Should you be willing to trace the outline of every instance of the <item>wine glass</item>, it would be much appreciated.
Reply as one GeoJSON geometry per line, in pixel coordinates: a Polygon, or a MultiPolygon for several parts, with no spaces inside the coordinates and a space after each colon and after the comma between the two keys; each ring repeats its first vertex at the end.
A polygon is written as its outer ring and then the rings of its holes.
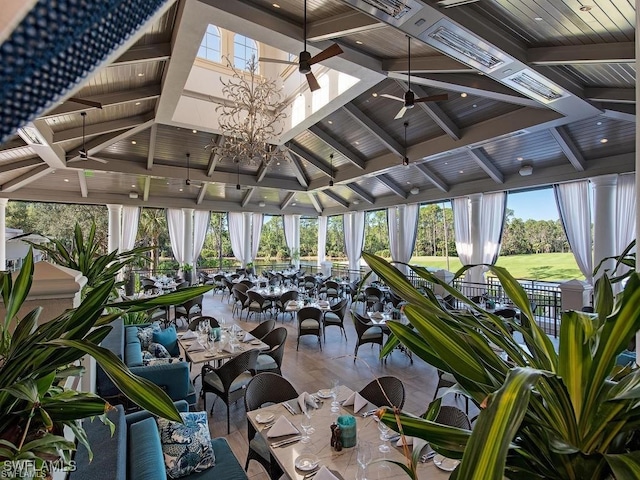
{"type": "Polygon", "coordinates": [[[332,413],[338,412],[340,408],[340,404],[337,400],[340,384],[338,379],[334,379],[332,382],[331,393],[332,399],[333,399],[331,403],[331,412],[334,412],[332,413]]]}
{"type": "Polygon", "coordinates": [[[304,413],[301,420],[300,425],[304,433],[304,434],[301,438],[301,443],[310,443],[310,435],[316,431],[312,426],[311,421],[311,414],[307,413],[304,413]]]}
{"type": "Polygon", "coordinates": [[[364,441],[359,441],[357,445],[357,461],[359,466],[358,477],[359,480],[366,480],[366,470],[368,466],[372,459],[372,455],[371,446],[370,442],[364,441]]]}
{"type": "Polygon", "coordinates": [[[382,453],[386,453],[390,451],[390,447],[388,442],[389,440],[389,427],[382,421],[378,421],[378,427],[380,434],[380,439],[383,443],[379,445],[378,450],[382,453]]]}

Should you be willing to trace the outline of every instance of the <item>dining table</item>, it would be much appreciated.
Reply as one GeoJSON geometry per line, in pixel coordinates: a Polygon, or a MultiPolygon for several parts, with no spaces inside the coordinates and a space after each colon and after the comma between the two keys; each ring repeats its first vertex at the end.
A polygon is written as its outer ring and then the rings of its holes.
{"type": "MultiPolygon", "coordinates": [[[[272,460],[276,460],[280,467],[291,480],[307,480],[311,478],[309,469],[296,468],[296,461],[307,456],[315,457],[317,461],[314,471],[323,466],[330,470],[339,480],[350,480],[358,478],[394,480],[407,479],[407,474],[401,467],[385,460],[399,461],[406,464],[407,460],[403,454],[403,448],[397,446],[398,440],[391,442],[390,451],[386,453],[380,453],[378,447],[381,443],[377,417],[371,413],[377,408],[371,402],[354,413],[354,406],[344,406],[344,401],[354,393],[349,387],[340,385],[336,400],[341,404],[338,412],[333,412],[330,398],[323,399],[319,397],[330,389],[320,389],[317,393],[312,391],[312,398],[319,401],[319,408],[315,409],[308,407],[311,417],[311,424],[315,430],[308,443],[302,443],[300,435],[294,434],[281,437],[268,438],[269,426],[260,420],[284,417],[299,431],[303,431],[301,424],[303,417],[298,399],[271,405],[247,413],[248,420],[265,440],[268,445],[272,460]],[[331,425],[336,422],[339,415],[351,415],[355,418],[357,442],[367,442],[371,445],[372,460],[366,468],[365,477],[359,476],[356,447],[344,448],[337,452],[331,445],[331,425]]],[[[423,480],[443,480],[449,478],[450,472],[436,467],[432,456],[426,455],[425,460],[418,463],[417,469],[418,477],[423,480]]],[[[421,452],[432,451],[427,445],[421,452]]],[[[455,461],[448,460],[448,465],[455,461]]]]}
{"type": "Polygon", "coordinates": [[[247,332],[238,327],[233,331],[223,331],[221,335],[221,339],[216,341],[208,341],[200,340],[194,331],[195,337],[189,338],[183,338],[187,332],[179,334],[178,341],[180,346],[184,352],[187,361],[193,364],[207,363],[214,362],[219,364],[249,350],[256,349],[263,351],[268,350],[272,347],[258,339],[252,339],[248,341],[243,341],[247,332]],[[201,350],[193,351],[192,346],[198,341],[205,348],[201,350]],[[232,341],[232,336],[235,336],[236,341],[232,341]]]}

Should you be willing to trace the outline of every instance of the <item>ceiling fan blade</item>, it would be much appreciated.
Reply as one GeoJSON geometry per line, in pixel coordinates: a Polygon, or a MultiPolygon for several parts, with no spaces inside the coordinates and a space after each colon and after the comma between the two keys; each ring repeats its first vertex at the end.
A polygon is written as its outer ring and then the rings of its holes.
{"type": "Polygon", "coordinates": [[[297,64],[299,63],[286,60],[271,58],[263,57],[261,57],[257,60],[260,62],[274,63],[290,65],[299,65],[297,64]]]}
{"type": "Polygon", "coordinates": [[[306,76],[308,82],[309,88],[312,92],[320,89],[321,88],[316,78],[312,72],[308,73],[306,76]]]}
{"type": "Polygon", "coordinates": [[[404,99],[401,98],[393,95],[387,94],[381,94],[378,96],[382,97],[387,98],[398,101],[402,103],[404,103],[404,99]]]}
{"type": "Polygon", "coordinates": [[[69,100],[68,101],[85,105],[96,108],[101,109],[103,108],[101,103],[89,100],[76,97],[71,97],[67,99],[69,100]]]}
{"type": "Polygon", "coordinates": [[[402,119],[405,114],[407,110],[407,108],[406,107],[402,107],[402,108],[394,118],[395,119],[402,119]]]}
{"type": "Polygon", "coordinates": [[[440,94],[438,95],[433,95],[425,97],[417,98],[413,102],[416,103],[422,102],[422,103],[426,102],[443,101],[448,100],[448,94],[440,94]]]}
{"type": "Polygon", "coordinates": [[[316,55],[312,57],[309,61],[309,66],[323,61],[343,53],[343,51],[339,45],[334,43],[330,46],[316,55]]]}
{"type": "Polygon", "coordinates": [[[105,159],[95,157],[91,156],[88,157],[88,159],[91,160],[101,163],[105,164],[109,163],[109,161],[105,159]]]}

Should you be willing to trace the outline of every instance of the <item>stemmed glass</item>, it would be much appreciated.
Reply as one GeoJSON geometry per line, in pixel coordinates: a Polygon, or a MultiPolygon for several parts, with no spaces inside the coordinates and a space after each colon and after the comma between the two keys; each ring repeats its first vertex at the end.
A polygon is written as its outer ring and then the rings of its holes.
{"type": "Polygon", "coordinates": [[[387,453],[391,450],[388,442],[389,440],[389,427],[381,421],[378,421],[378,428],[380,432],[380,439],[383,443],[379,445],[378,450],[382,453],[387,453]]]}
{"type": "Polygon", "coordinates": [[[304,433],[304,434],[301,438],[302,443],[310,443],[310,435],[314,433],[315,429],[312,427],[311,420],[311,415],[308,411],[308,413],[304,413],[301,420],[300,425],[304,433]]]}
{"type": "Polygon", "coordinates": [[[370,442],[364,441],[359,441],[357,445],[357,461],[359,466],[357,480],[366,480],[366,470],[368,466],[372,459],[372,455],[371,446],[370,442]]]}
{"type": "Polygon", "coordinates": [[[332,399],[331,406],[331,412],[335,413],[340,411],[340,404],[337,400],[340,384],[338,379],[334,379],[332,382],[331,394],[333,401],[332,399]]]}

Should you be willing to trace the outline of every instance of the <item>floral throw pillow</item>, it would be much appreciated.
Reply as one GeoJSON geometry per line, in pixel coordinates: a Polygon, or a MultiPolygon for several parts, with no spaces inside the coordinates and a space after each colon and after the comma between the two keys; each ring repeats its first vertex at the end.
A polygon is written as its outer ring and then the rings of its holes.
{"type": "Polygon", "coordinates": [[[149,365],[151,361],[155,358],[151,352],[145,350],[142,353],[143,366],[145,366],[149,365]]]}
{"type": "Polygon", "coordinates": [[[152,341],[153,335],[154,330],[152,326],[147,327],[138,327],[137,337],[140,341],[142,350],[147,350],[149,346],[152,341]]]}
{"type": "Polygon", "coordinates": [[[211,440],[207,422],[207,412],[184,412],[180,414],[184,423],[182,424],[161,418],[157,420],[165,463],[167,476],[173,479],[183,477],[195,472],[200,472],[215,465],[215,456],[211,444],[211,440]]]}
{"type": "Polygon", "coordinates": [[[148,351],[152,354],[154,358],[171,358],[171,355],[163,345],[159,343],[153,343],[153,342],[149,344],[148,351]]]}

